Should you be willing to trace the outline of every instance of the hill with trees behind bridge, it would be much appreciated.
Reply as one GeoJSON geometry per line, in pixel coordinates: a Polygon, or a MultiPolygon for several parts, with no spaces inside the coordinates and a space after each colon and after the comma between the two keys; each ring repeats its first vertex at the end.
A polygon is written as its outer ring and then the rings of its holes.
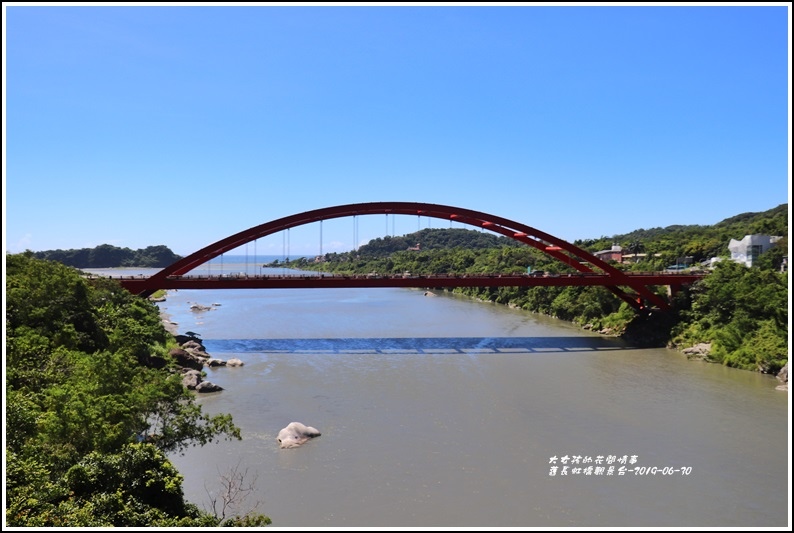
{"type": "MultiPolygon", "coordinates": [[[[628,234],[574,242],[578,246],[592,253],[618,245],[636,254],[632,261],[611,264],[625,271],[659,271],[685,257],[692,266],[716,256],[722,259],[706,279],[674,295],[674,312],[638,317],[633,310],[603,287],[508,287],[458,288],[453,291],[481,300],[507,305],[569,321],[588,329],[624,337],[639,345],[685,349],[697,346],[706,346],[696,356],[733,367],[776,374],[786,363],[788,356],[788,273],[780,271],[788,249],[788,203],[764,212],[739,214],[712,226],[680,225],[635,231],[628,234]],[[751,269],[729,260],[728,242],[757,232],[783,237],[773,247],[761,255],[751,269]]],[[[406,272],[422,275],[445,273],[474,274],[505,274],[541,270],[552,273],[574,272],[573,268],[536,249],[509,238],[466,229],[425,229],[405,236],[376,239],[356,251],[326,254],[318,260],[302,258],[287,263],[290,267],[339,273],[364,274],[371,272],[394,274],[406,272]]],[[[664,295],[667,287],[658,287],[659,294],[664,295]]]]}

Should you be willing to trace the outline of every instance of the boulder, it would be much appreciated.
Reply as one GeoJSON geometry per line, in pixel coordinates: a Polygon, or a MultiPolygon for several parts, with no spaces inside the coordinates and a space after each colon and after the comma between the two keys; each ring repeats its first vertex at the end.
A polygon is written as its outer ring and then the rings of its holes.
{"type": "Polygon", "coordinates": [[[244,365],[243,361],[238,358],[233,358],[226,361],[226,366],[233,367],[243,366],[244,365]]]}
{"type": "Polygon", "coordinates": [[[192,339],[180,344],[181,347],[186,350],[205,351],[205,349],[203,345],[195,340],[192,339]]]}
{"type": "Polygon", "coordinates": [[[195,390],[202,381],[201,371],[191,369],[184,372],[182,376],[182,382],[184,386],[190,390],[195,390]]]}
{"type": "Polygon", "coordinates": [[[203,367],[203,360],[183,349],[179,348],[174,348],[169,351],[169,355],[174,358],[177,364],[183,367],[190,368],[197,370],[201,370],[203,367]]]}
{"type": "Polygon", "coordinates": [[[203,345],[195,341],[191,340],[181,345],[180,344],[181,348],[193,355],[204,358],[209,358],[210,356],[205,350],[203,345]]]}
{"type": "Polygon", "coordinates": [[[788,361],[776,376],[778,380],[779,380],[783,383],[777,386],[775,390],[788,391],[788,361]]]}
{"type": "Polygon", "coordinates": [[[709,356],[711,349],[711,343],[699,343],[699,344],[683,349],[682,352],[685,355],[690,359],[705,359],[709,356]]]}
{"type": "Polygon", "coordinates": [[[277,440],[281,448],[294,448],[300,446],[310,439],[320,436],[322,434],[316,429],[298,422],[291,422],[288,426],[282,429],[277,436],[277,440]]]}
{"type": "Polygon", "coordinates": [[[219,391],[223,390],[223,388],[209,381],[203,381],[196,386],[195,390],[200,393],[206,393],[219,391]]]}
{"type": "Polygon", "coordinates": [[[179,334],[173,335],[178,344],[181,346],[188,342],[194,342],[200,346],[203,351],[205,347],[201,344],[201,340],[192,332],[187,332],[193,335],[185,335],[179,334]]]}

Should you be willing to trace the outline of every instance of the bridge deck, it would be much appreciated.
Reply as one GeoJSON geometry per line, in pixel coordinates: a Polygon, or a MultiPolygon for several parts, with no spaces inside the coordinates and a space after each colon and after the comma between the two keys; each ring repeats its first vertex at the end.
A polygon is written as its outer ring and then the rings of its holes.
{"type": "MultiPolygon", "coordinates": [[[[145,277],[116,277],[124,287],[136,294],[148,289],[232,289],[317,288],[394,287],[418,288],[478,287],[523,286],[611,286],[620,285],[612,275],[575,273],[540,276],[526,274],[514,275],[439,275],[415,276],[349,275],[296,275],[274,276],[230,275],[208,276],[170,276],[157,282],[157,287],[152,287],[149,279],[145,277]]],[[[626,273],[632,284],[678,286],[692,283],[702,278],[704,274],[662,273],[626,273]]]]}

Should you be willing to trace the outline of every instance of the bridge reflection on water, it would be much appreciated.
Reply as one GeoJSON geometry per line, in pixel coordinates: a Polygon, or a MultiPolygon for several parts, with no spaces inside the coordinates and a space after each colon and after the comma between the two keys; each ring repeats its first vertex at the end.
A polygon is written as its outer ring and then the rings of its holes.
{"type": "Polygon", "coordinates": [[[235,353],[261,352],[266,353],[322,354],[352,354],[356,353],[369,354],[407,355],[420,354],[497,354],[598,352],[615,350],[636,349],[620,339],[598,337],[562,336],[560,337],[445,337],[403,338],[316,338],[252,339],[206,339],[202,341],[208,352],[235,353]]]}

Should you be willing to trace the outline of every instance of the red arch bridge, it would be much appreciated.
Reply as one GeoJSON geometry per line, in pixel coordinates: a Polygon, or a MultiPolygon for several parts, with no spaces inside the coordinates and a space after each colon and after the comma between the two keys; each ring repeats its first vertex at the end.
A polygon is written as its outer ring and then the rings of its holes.
{"type": "Polygon", "coordinates": [[[450,206],[412,202],[373,202],[342,205],[319,209],[285,217],[250,228],[209,245],[179,260],[149,277],[121,278],[120,283],[131,293],[148,296],[160,289],[234,289],[400,287],[431,288],[520,286],[603,286],[639,311],[648,308],[670,309],[670,303],[653,290],[652,286],[668,286],[671,293],[702,278],[704,274],[684,273],[628,273],[620,270],[575,245],[526,225],[486,213],[450,206]],[[252,276],[244,275],[193,276],[186,273],[218,256],[260,238],[291,228],[329,219],[377,214],[396,215],[416,215],[453,221],[498,233],[538,249],[574,269],[577,273],[541,276],[528,274],[508,275],[368,275],[364,276],[344,275],[252,276]]]}

